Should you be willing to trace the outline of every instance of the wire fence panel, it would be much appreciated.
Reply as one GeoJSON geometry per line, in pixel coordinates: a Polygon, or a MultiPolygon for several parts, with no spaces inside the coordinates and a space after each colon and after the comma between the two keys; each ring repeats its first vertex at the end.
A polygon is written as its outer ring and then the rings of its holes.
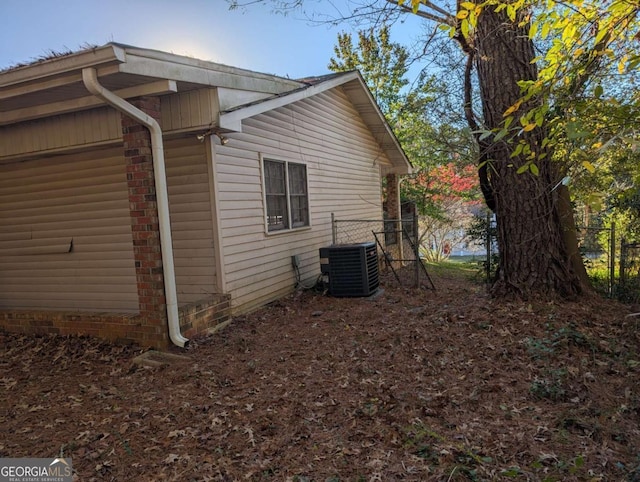
{"type": "Polygon", "coordinates": [[[615,289],[616,279],[616,251],[615,228],[601,227],[585,227],[577,226],[577,232],[580,252],[595,289],[600,292],[612,295],[615,289]]]}
{"type": "Polygon", "coordinates": [[[625,243],[623,239],[621,246],[620,263],[620,274],[618,290],[618,296],[621,300],[635,303],[640,301],[640,243],[625,243]]]}
{"type": "Polygon", "coordinates": [[[375,242],[374,232],[384,231],[384,220],[343,220],[333,219],[333,244],[346,244],[361,243],[371,241],[375,242]]]}
{"type": "Polygon", "coordinates": [[[341,220],[333,219],[333,244],[351,244],[372,241],[378,244],[378,251],[382,250],[396,261],[412,261],[416,259],[415,254],[407,234],[415,241],[416,235],[416,230],[413,219],[395,220],[341,220]]]}
{"type": "Polygon", "coordinates": [[[371,241],[377,244],[380,270],[391,270],[400,284],[404,284],[398,274],[397,269],[411,264],[415,266],[412,277],[414,286],[419,286],[423,284],[433,290],[433,283],[423,265],[421,270],[418,263],[422,264],[417,247],[418,231],[416,218],[412,216],[403,219],[369,220],[344,220],[332,219],[333,245],[362,243],[371,241]]]}

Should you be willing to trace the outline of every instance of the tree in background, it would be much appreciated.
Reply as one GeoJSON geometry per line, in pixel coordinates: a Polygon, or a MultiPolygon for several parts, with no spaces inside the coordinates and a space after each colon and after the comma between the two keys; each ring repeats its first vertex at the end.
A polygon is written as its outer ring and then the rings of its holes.
{"type": "Polygon", "coordinates": [[[593,253],[588,265],[592,277],[597,280],[607,262],[617,264],[615,259],[609,259],[612,231],[615,227],[615,238],[617,242],[640,242],[640,143],[637,139],[636,124],[640,117],[640,106],[630,98],[625,102],[611,102],[610,98],[592,97],[575,103],[572,111],[577,114],[569,128],[558,137],[557,155],[565,158],[571,167],[564,182],[571,183],[579,227],[581,251],[593,253]],[[599,260],[594,259],[594,253],[608,254],[599,260]]]}
{"type": "Polygon", "coordinates": [[[438,98],[443,96],[444,86],[422,73],[413,84],[407,79],[409,54],[405,47],[390,40],[388,27],[384,26],[377,30],[359,31],[356,45],[349,33],[341,33],[328,67],[333,71],[359,70],[373,95],[415,168],[415,173],[401,183],[401,199],[415,202],[419,215],[419,242],[428,261],[437,261],[449,256],[453,247],[464,240],[466,223],[470,218],[469,209],[470,203],[477,195],[477,183],[474,169],[460,153],[469,152],[473,142],[468,132],[447,122],[447,118],[437,120],[428,114],[433,111],[438,98]]]}
{"type": "Polygon", "coordinates": [[[433,78],[422,74],[412,83],[407,79],[409,68],[409,53],[405,47],[390,40],[388,27],[384,25],[378,29],[373,29],[358,32],[357,44],[350,33],[342,33],[338,35],[338,42],[334,49],[335,56],[330,59],[328,68],[335,72],[359,70],[376,101],[411,161],[418,168],[431,167],[445,160],[452,153],[443,151],[443,145],[436,145],[437,131],[428,117],[428,108],[438,98],[444,87],[433,78]]]}
{"type": "MultiPolygon", "coordinates": [[[[392,125],[397,123],[402,116],[404,103],[408,97],[405,90],[410,81],[406,78],[408,67],[408,59],[409,55],[406,48],[399,44],[390,41],[388,26],[384,25],[378,30],[358,31],[358,43],[354,45],[352,35],[348,33],[338,33],[338,42],[334,49],[335,56],[330,59],[328,67],[331,71],[338,72],[357,70],[361,72],[376,102],[392,125]]],[[[428,99],[428,85],[420,89],[428,99]]]]}
{"type": "Polygon", "coordinates": [[[426,213],[419,218],[421,255],[429,262],[437,262],[447,258],[452,255],[455,248],[468,241],[467,231],[473,218],[472,214],[480,204],[478,197],[477,175],[474,166],[470,165],[462,167],[452,162],[429,169],[423,169],[403,183],[405,191],[410,199],[417,199],[419,204],[425,209],[426,213]]]}

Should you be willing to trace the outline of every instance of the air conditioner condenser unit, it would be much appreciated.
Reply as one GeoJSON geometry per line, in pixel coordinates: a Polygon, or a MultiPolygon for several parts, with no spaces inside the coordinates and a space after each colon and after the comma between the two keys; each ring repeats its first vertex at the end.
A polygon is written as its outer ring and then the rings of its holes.
{"type": "Polygon", "coordinates": [[[365,243],[334,245],[326,247],[320,249],[321,272],[328,277],[329,293],[334,296],[345,297],[363,297],[372,295],[378,288],[379,284],[378,258],[376,244],[372,242],[365,243]]]}

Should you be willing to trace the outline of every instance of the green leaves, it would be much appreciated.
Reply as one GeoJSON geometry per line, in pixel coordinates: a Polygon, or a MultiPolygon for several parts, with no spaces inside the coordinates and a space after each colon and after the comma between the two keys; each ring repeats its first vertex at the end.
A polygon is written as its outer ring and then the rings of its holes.
{"type": "Polygon", "coordinates": [[[598,84],[594,89],[594,96],[598,99],[600,99],[604,93],[604,89],[601,84],[598,84]]]}
{"type": "Polygon", "coordinates": [[[593,211],[598,212],[602,210],[603,208],[604,195],[601,193],[591,193],[587,196],[586,203],[593,211]]]}
{"type": "Polygon", "coordinates": [[[357,69],[362,73],[376,101],[392,125],[399,106],[406,102],[401,90],[409,84],[407,77],[409,51],[403,46],[397,43],[391,42],[389,29],[386,25],[377,30],[371,29],[357,32],[357,44],[350,33],[339,33],[338,42],[334,49],[335,56],[331,58],[328,66],[330,70],[339,72],[357,69]]]}
{"type": "Polygon", "coordinates": [[[580,139],[588,137],[589,133],[586,129],[584,129],[583,125],[580,121],[576,120],[566,122],[566,135],[569,140],[573,140],[580,139]]]}
{"type": "Polygon", "coordinates": [[[517,174],[523,174],[527,172],[531,172],[535,177],[539,176],[539,170],[538,165],[531,161],[528,161],[517,169],[517,174]]]}
{"type": "Polygon", "coordinates": [[[458,26],[453,28],[453,36],[459,30],[463,37],[468,38],[472,36],[477,25],[478,19],[485,7],[491,3],[490,1],[477,3],[466,1],[460,3],[455,16],[458,21],[458,26]]]}

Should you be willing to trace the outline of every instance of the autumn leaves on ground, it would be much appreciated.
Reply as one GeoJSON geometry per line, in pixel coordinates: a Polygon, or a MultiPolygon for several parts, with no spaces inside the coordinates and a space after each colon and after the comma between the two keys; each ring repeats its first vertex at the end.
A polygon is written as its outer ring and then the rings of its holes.
{"type": "Polygon", "coordinates": [[[434,274],[437,291],[400,287],[393,277],[384,278],[384,293],[371,299],[332,298],[316,292],[297,293],[240,319],[219,334],[194,340],[185,357],[154,368],[133,363],[143,350],[83,338],[29,337],[0,333],[1,362],[0,457],[71,457],[78,480],[293,481],[630,480],[640,480],[640,319],[629,315],[629,307],[604,300],[583,300],[578,303],[507,303],[490,299],[481,284],[448,270],[434,274]]]}

